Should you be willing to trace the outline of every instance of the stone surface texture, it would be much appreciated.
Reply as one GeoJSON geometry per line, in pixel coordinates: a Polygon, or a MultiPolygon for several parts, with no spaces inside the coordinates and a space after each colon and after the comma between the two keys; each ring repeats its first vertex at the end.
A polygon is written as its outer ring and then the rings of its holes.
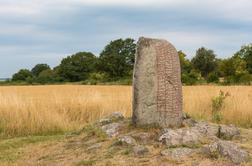
{"type": "Polygon", "coordinates": [[[196,123],[194,127],[191,128],[194,130],[196,130],[202,134],[207,136],[210,137],[217,137],[219,134],[219,126],[217,125],[212,124],[205,122],[198,122],[200,123],[196,123]]]}
{"type": "Polygon", "coordinates": [[[193,130],[190,128],[182,128],[180,129],[166,129],[166,133],[165,131],[159,138],[159,141],[168,146],[169,147],[186,146],[196,146],[201,143],[202,136],[197,130],[193,130]]]}
{"type": "Polygon", "coordinates": [[[217,156],[225,157],[229,158],[233,163],[238,164],[244,163],[248,161],[249,159],[249,154],[245,151],[238,147],[236,144],[232,143],[233,142],[219,140],[219,141],[216,142],[207,146],[204,150],[204,152],[213,157],[219,157],[217,156]]]}
{"type": "Polygon", "coordinates": [[[233,138],[240,135],[240,130],[236,127],[232,125],[226,126],[228,125],[220,125],[219,133],[219,137],[223,139],[231,140],[233,138]]]}
{"type": "Polygon", "coordinates": [[[114,137],[118,135],[119,135],[119,131],[122,125],[119,123],[110,123],[112,124],[108,124],[101,127],[101,128],[103,131],[104,132],[110,137],[114,137]]]}
{"type": "Polygon", "coordinates": [[[129,145],[137,145],[137,143],[135,139],[130,136],[123,136],[119,138],[119,140],[122,144],[129,145]]]}
{"type": "Polygon", "coordinates": [[[189,148],[176,148],[174,149],[166,149],[162,151],[161,150],[161,155],[165,156],[169,156],[173,159],[177,160],[188,156],[194,152],[194,150],[189,148]]]}
{"type": "MultiPolygon", "coordinates": [[[[215,124],[202,121],[198,122],[188,117],[184,117],[183,127],[177,128],[172,128],[168,127],[164,128],[140,128],[131,126],[131,122],[124,118],[122,114],[118,113],[114,113],[106,118],[95,123],[93,123],[109,136],[107,140],[113,141],[112,145],[121,146],[115,148],[121,149],[125,148],[125,154],[133,153],[135,156],[140,158],[154,155],[158,156],[156,152],[159,152],[164,158],[166,157],[177,162],[185,161],[196,156],[204,157],[218,161],[220,160],[225,161],[222,159],[226,157],[228,165],[241,164],[248,162],[250,162],[250,152],[246,150],[238,142],[242,143],[244,138],[240,134],[240,129],[232,125],[215,124]],[[235,139],[235,143],[230,140],[235,139]],[[228,141],[224,139],[229,139],[230,141],[228,141]]],[[[92,139],[86,142],[80,141],[75,141],[68,144],[68,148],[75,146],[82,146],[87,147],[87,151],[94,152],[104,147],[102,142],[92,136],[92,139]]],[[[250,142],[246,138],[245,142],[250,142]]]]}
{"type": "Polygon", "coordinates": [[[141,37],[138,42],[137,47],[137,53],[135,61],[133,83],[133,120],[134,124],[138,126],[147,125],[153,125],[163,127],[180,127],[182,123],[183,118],[182,105],[182,88],[180,72],[180,64],[178,55],[176,50],[173,45],[168,42],[164,40],[145,38],[141,37]]]}

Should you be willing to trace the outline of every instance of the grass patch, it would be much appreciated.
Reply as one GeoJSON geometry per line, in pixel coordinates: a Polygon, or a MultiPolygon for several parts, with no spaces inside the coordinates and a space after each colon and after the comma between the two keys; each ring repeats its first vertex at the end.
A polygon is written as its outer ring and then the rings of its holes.
{"type": "Polygon", "coordinates": [[[132,153],[133,152],[133,148],[132,147],[128,147],[124,150],[123,150],[121,154],[124,155],[128,155],[132,153]]]}
{"type": "Polygon", "coordinates": [[[26,146],[30,144],[34,144],[42,142],[51,141],[55,141],[64,138],[64,136],[62,135],[56,135],[54,136],[37,136],[23,137],[8,139],[0,140],[0,161],[7,162],[7,163],[12,162],[13,162],[17,159],[22,155],[22,150],[21,148],[26,146]]]}
{"type": "Polygon", "coordinates": [[[84,160],[86,161],[82,161],[76,164],[75,166],[93,166],[95,164],[95,160],[84,160]]]}
{"type": "Polygon", "coordinates": [[[65,136],[63,135],[56,135],[52,136],[35,136],[23,137],[8,139],[0,140],[0,151],[15,148],[19,148],[24,146],[28,144],[32,144],[40,142],[56,140],[62,139],[65,136]]]}
{"type": "Polygon", "coordinates": [[[116,154],[117,152],[121,150],[121,148],[117,146],[113,146],[115,147],[110,147],[107,151],[106,155],[105,153],[105,158],[108,159],[109,158],[113,158],[116,154]]]}
{"type": "Polygon", "coordinates": [[[86,135],[86,139],[90,139],[90,137],[97,137],[99,141],[106,141],[107,139],[107,134],[100,129],[100,128],[93,125],[88,125],[82,129],[82,133],[83,131],[86,135]]]}

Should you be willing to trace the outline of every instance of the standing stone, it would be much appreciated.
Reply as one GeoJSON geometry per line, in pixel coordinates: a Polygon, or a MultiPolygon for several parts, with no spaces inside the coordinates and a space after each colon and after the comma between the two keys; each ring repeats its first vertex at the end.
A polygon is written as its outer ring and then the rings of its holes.
{"type": "Polygon", "coordinates": [[[137,52],[136,56],[134,69],[133,88],[133,123],[138,126],[147,125],[153,125],[163,127],[177,127],[181,126],[182,121],[183,117],[182,108],[182,88],[180,72],[180,64],[178,55],[176,50],[173,45],[168,42],[164,40],[145,38],[141,37],[138,42],[137,47],[137,52]]]}

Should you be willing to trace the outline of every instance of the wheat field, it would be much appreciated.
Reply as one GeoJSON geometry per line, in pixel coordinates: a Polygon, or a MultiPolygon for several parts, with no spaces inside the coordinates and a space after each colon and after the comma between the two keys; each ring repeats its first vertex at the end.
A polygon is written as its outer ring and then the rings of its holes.
{"type": "MultiPolygon", "coordinates": [[[[45,134],[51,134],[70,131],[78,129],[82,127],[87,123],[92,122],[113,112],[122,112],[125,116],[130,117],[131,115],[131,102],[132,90],[130,86],[97,86],[75,85],[54,85],[50,86],[0,86],[0,135],[5,136],[38,135],[45,134]]],[[[185,86],[183,89],[183,110],[196,119],[211,120],[211,100],[214,96],[218,96],[220,90],[225,92],[229,92],[230,96],[224,100],[224,106],[221,111],[223,112],[224,118],[221,123],[230,123],[238,125],[242,127],[252,127],[252,86],[185,86]]]]}

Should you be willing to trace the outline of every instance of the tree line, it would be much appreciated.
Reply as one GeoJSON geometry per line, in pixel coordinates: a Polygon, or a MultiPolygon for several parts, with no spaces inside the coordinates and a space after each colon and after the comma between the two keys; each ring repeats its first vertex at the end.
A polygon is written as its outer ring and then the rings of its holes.
{"type": "MultiPolygon", "coordinates": [[[[118,39],[110,42],[102,51],[99,56],[95,56],[92,52],[80,52],[62,59],[59,65],[53,68],[46,64],[36,64],[31,70],[25,69],[20,70],[12,76],[10,82],[18,83],[39,84],[43,84],[71,82],[81,82],[84,84],[92,84],[114,82],[118,82],[124,84],[130,84],[132,81],[133,68],[136,50],[136,44],[134,40],[130,38],[125,39],[118,39]]],[[[183,51],[178,51],[181,67],[181,75],[182,83],[186,85],[202,84],[206,83],[233,84],[250,84],[252,80],[252,43],[244,46],[229,58],[221,59],[217,57],[213,50],[202,47],[197,50],[195,56],[190,60],[183,51]]]]}

